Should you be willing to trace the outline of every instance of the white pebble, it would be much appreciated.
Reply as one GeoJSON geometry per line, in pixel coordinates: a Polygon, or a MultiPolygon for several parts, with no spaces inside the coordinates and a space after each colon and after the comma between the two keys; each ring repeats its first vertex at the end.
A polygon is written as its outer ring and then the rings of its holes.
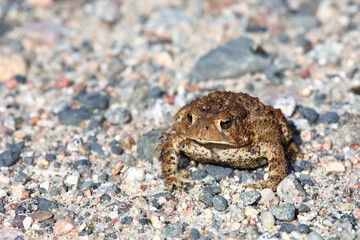
{"type": "Polygon", "coordinates": [[[0,184],[4,185],[8,185],[10,182],[10,178],[5,176],[0,176],[0,184]]]}
{"type": "Polygon", "coordinates": [[[244,212],[247,218],[248,217],[255,217],[256,219],[256,215],[257,216],[259,212],[257,210],[250,206],[248,206],[245,208],[245,212],[244,212]]]}
{"type": "Polygon", "coordinates": [[[77,173],[73,173],[73,174],[66,177],[65,182],[66,185],[76,185],[78,183],[79,179],[79,174],[77,173]]]}
{"type": "Polygon", "coordinates": [[[32,218],[28,216],[29,217],[26,217],[23,221],[23,225],[26,230],[30,229],[30,228],[33,223],[34,222],[32,218]]]}
{"type": "Polygon", "coordinates": [[[126,171],[125,178],[126,183],[139,183],[144,181],[145,179],[145,173],[143,169],[141,168],[135,167],[131,167],[126,171]]]}
{"type": "Polygon", "coordinates": [[[340,173],[345,172],[345,167],[342,163],[338,162],[334,162],[336,161],[328,163],[327,163],[325,168],[327,172],[332,173],[340,173]]]}
{"type": "Polygon", "coordinates": [[[272,213],[268,211],[265,211],[261,213],[260,218],[262,224],[265,228],[269,229],[273,228],[273,227],[275,224],[275,219],[272,213]]]}

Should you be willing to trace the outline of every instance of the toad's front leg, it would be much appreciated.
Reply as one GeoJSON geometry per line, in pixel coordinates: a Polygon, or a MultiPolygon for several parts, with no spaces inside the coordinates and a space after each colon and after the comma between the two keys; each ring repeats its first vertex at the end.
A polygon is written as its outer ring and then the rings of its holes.
{"type": "Polygon", "coordinates": [[[287,166],[285,156],[284,149],[281,143],[273,142],[261,142],[256,144],[260,149],[260,153],[261,157],[263,157],[267,159],[269,167],[269,180],[265,181],[258,184],[252,184],[248,186],[258,188],[271,188],[275,192],[278,184],[287,176],[287,166]]]}
{"type": "Polygon", "coordinates": [[[181,134],[175,134],[169,136],[165,142],[164,147],[162,153],[163,157],[162,168],[163,175],[168,185],[169,190],[171,190],[175,187],[176,188],[181,188],[183,184],[188,184],[194,182],[187,178],[187,176],[183,172],[179,172],[178,169],[181,151],[183,151],[185,144],[189,144],[185,136],[181,134]]]}

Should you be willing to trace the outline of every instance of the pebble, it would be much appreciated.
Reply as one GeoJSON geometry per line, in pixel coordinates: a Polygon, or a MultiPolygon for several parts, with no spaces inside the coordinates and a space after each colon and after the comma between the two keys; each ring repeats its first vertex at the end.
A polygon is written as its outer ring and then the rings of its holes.
{"type": "Polygon", "coordinates": [[[210,193],[209,192],[205,193],[205,194],[201,196],[199,200],[205,204],[206,206],[211,207],[213,206],[213,195],[210,193]]]}
{"type": "Polygon", "coordinates": [[[133,221],[133,217],[129,216],[128,216],[124,218],[122,218],[120,222],[122,223],[120,224],[131,224],[133,221]]]}
{"type": "Polygon", "coordinates": [[[153,157],[155,150],[160,143],[159,135],[163,132],[163,129],[154,129],[140,136],[140,137],[137,143],[137,154],[139,159],[143,160],[148,161],[151,163],[153,162],[153,157]]]}
{"type": "Polygon", "coordinates": [[[214,208],[218,211],[225,211],[228,207],[228,201],[223,197],[219,195],[217,195],[213,197],[212,201],[214,208]]]}
{"type": "Polygon", "coordinates": [[[319,115],[314,109],[307,107],[299,107],[298,111],[303,117],[309,121],[309,123],[315,123],[318,119],[319,115]]]}
{"type": "Polygon", "coordinates": [[[58,236],[67,234],[68,233],[74,229],[76,228],[76,226],[71,220],[65,219],[61,219],[57,221],[54,228],[55,235],[59,235],[58,236]]]}
{"type": "Polygon", "coordinates": [[[170,224],[163,229],[162,232],[163,236],[166,238],[173,238],[179,236],[183,233],[183,228],[181,223],[172,223],[174,224],[170,224]]]}
{"type": "Polygon", "coordinates": [[[275,195],[273,191],[269,188],[265,188],[260,191],[261,197],[259,201],[259,204],[265,204],[267,202],[271,203],[275,198],[275,195]]]}
{"type": "Polygon", "coordinates": [[[57,209],[58,208],[58,204],[52,201],[42,198],[38,198],[37,201],[38,210],[45,211],[49,211],[53,209],[57,209]]]}
{"type": "Polygon", "coordinates": [[[120,58],[116,57],[114,59],[113,57],[108,66],[108,69],[110,76],[115,76],[119,74],[125,70],[126,69],[126,65],[124,63],[120,58]]]}
{"type": "Polygon", "coordinates": [[[143,168],[136,167],[132,167],[128,169],[125,174],[125,182],[129,184],[136,183],[140,183],[144,181],[145,179],[145,173],[143,168]]]}
{"type": "Polygon", "coordinates": [[[277,188],[277,193],[280,199],[285,202],[290,203],[301,203],[307,194],[303,187],[301,185],[297,178],[292,174],[291,174],[281,181],[277,188]]]}
{"type": "Polygon", "coordinates": [[[15,131],[16,129],[16,120],[14,116],[10,115],[8,116],[6,116],[3,121],[3,124],[4,126],[12,131],[15,131]]]}
{"type": "Polygon", "coordinates": [[[195,65],[192,71],[191,76],[196,80],[221,79],[235,77],[239,77],[247,73],[252,73],[264,70],[265,68],[269,66],[271,61],[269,57],[261,51],[253,51],[253,42],[250,38],[240,37],[230,41],[212,50],[198,60],[195,65]]]}
{"type": "Polygon", "coordinates": [[[111,152],[117,155],[121,155],[123,152],[123,148],[120,146],[115,145],[111,146],[111,152]]]}
{"type": "Polygon", "coordinates": [[[103,157],[105,156],[105,154],[104,150],[103,150],[101,145],[96,142],[91,142],[90,145],[90,150],[92,154],[96,153],[98,156],[103,157]]]}
{"type": "Polygon", "coordinates": [[[82,107],[78,109],[73,109],[68,107],[63,110],[59,112],[58,116],[59,118],[59,122],[64,125],[77,126],[83,121],[91,118],[92,114],[88,109],[82,107]]]}
{"type": "Polygon", "coordinates": [[[271,206],[270,211],[275,217],[277,219],[283,221],[290,221],[294,220],[295,216],[295,207],[293,204],[287,203],[285,204],[275,205],[271,206]]]}
{"type": "Polygon", "coordinates": [[[284,77],[285,76],[282,70],[277,69],[273,67],[267,67],[265,70],[265,74],[268,79],[274,84],[276,85],[280,85],[281,84],[284,77]]]}
{"type": "Polygon", "coordinates": [[[18,228],[23,228],[24,226],[23,227],[23,222],[26,217],[25,215],[16,215],[14,218],[13,223],[12,221],[12,226],[18,228]]]}
{"type": "Polygon", "coordinates": [[[160,87],[156,86],[154,87],[149,89],[146,94],[146,98],[150,99],[154,99],[159,98],[162,96],[163,96],[164,92],[160,87]]]}
{"type": "Polygon", "coordinates": [[[235,222],[240,223],[244,218],[245,220],[245,215],[241,209],[235,209],[231,211],[231,215],[230,216],[232,221],[235,222]]]}
{"type": "Polygon", "coordinates": [[[194,228],[193,227],[190,231],[190,239],[192,240],[196,240],[200,239],[200,234],[198,230],[194,228]]]}
{"type": "Polygon", "coordinates": [[[198,170],[198,171],[193,172],[191,176],[192,179],[195,180],[201,180],[205,179],[208,174],[206,171],[202,170],[198,170]]]}
{"type": "Polygon", "coordinates": [[[250,206],[246,206],[248,207],[245,207],[245,211],[244,212],[246,217],[248,217],[257,216],[259,212],[254,208],[250,206]]]}
{"type": "Polygon", "coordinates": [[[5,240],[32,240],[34,239],[29,237],[20,230],[7,228],[8,229],[0,229],[0,236],[5,240]]]}
{"type": "Polygon", "coordinates": [[[296,102],[294,97],[290,96],[286,96],[278,99],[277,100],[274,105],[274,108],[277,108],[281,109],[282,113],[287,117],[291,117],[295,110],[296,106],[296,102]]]}
{"type": "Polygon", "coordinates": [[[245,206],[252,205],[258,201],[261,197],[261,194],[257,191],[246,191],[248,192],[244,192],[240,193],[240,199],[242,199],[244,203],[245,206]]]}
{"type": "Polygon", "coordinates": [[[26,63],[24,59],[21,55],[15,54],[8,54],[6,55],[0,55],[0,82],[3,82],[9,80],[13,77],[17,75],[26,75],[26,71],[27,71],[26,67],[26,63]]]}
{"type": "Polygon", "coordinates": [[[309,235],[308,233],[307,240],[321,240],[325,239],[321,237],[317,232],[313,231],[312,232],[311,231],[309,235]]]}
{"type": "Polygon", "coordinates": [[[68,29],[64,25],[52,22],[35,22],[28,25],[24,28],[23,44],[27,50],[35,47],[37,46],[42,47],[44,46],[53,47],[59,43],[61,39],[62,39],[68,34],[68,29]]]}
{"type": "Polygon", "coordinates": [[[288,233],[290,233],[294,231],[296,231],[296,227],[292,224],[288,223],[282,223],[280,229],[280,231],[288,233]]]}
{"type": "Polygon", "coordinates": [[[81,93],[74,98],[74,100],[76,100],[80,101],[82,106],[90,110],[96,110],[94,109],[104,110],[108,108],[109,104],[109,96],[105,95],[104,93],[98,92],[92,92],[90,93],[81,93]]]}
{"type": "Polygon", "coordinates": [[[35,212],[30,215],[33,220],[38,222],[42,222],[47,220],[53,217],[54,215],[49,211],[45,211],[39,210],[35,212]]]}
{"type": "Polygon", "coordinates": [[[275,219],[273,215],[270,211],[263,211],[265,212],[261,212],[260,217],[261,222],[264,227],[268,229],[274,228],[273,227],[275,224],[275,219]]]}
{"type": "Polygon", "coordinates": [[[64,182],[67,185],[71,185],[73,186],[77,185],[80,177],[80,174],[77,172],[75,172],[71,175],[67,176],[64,182]]]}
{"type": "Polygon", "coordinates": [[[339,121],[339,117],[337,113],[335,112],[326,112],[325,114],[320,117],[317,121],[318,124],[322,123],[326,123],[328,124],[333,123],[337,123],[339,121]]]}
{"type": "Polygon", "coordinates": [[[204,170],[210,175],[217,181],[221,181],[224,178],[228,177],[232,177],[234,173],[234,169],[233,168],[219,165],[208,164],[204,166],[204,170]]]}
{"type": "Polygon", "coordinates": [[[309,226],[305,224],[299,224],[296,226],[296,230],[301,233],[307,234],[310,233],[311,230],[309,226]]]}
{"type": "Polygon", "coordinates": [[[298,212],[300,213],[305,212],[309,212],[311,210],[308,206],[304,204],[300,204],[298,208],[298,212]]]}
{"type": "Polygon", "coordinates": [[[296,68],[296,63],[293,61],[286,58],[280,57],[281,58],[276,58],[274,62],[274,66],[277,70],[278,69],[282,71],[285,70],[292,70],[296,68]]]}
{"type": "Polygon", "coordinates": [[[0,167],[7,167],[12,165],[19,159],[20,155],[20,151],[16,149],[15,150],[11,149],[13,150],[8,150],[0,154],[0,167]]]}
{"type": "Polygon", "coordinates": [[[26,217],[23,221],[23,223],[24,229],[28,230],[28,228],[29,230],[34,221],[31,217],[26,217]]]}
{"type": "Polygon", "coordinates": [[[114,125],[122,125],[131,122],[132,118],[130,111],[124,108],[115,108],[109,110],[106,115],[106,118],[108,122],[114,125]]]}
{"type": "Polygon", "coordinates": [[[326,164],[325,166],[326,172],[331,173],[340,173],[345,172],[345,166],[340,162],[335,161],[327,163],[326,164]]]}

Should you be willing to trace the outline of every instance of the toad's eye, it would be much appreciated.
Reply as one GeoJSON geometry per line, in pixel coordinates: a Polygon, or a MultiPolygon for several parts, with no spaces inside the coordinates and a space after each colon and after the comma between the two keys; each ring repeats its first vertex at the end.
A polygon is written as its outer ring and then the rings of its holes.
{"type": "Polygon", "coordinates": [[[230,116],[228,117],[227,117],[223,119],[220,121],[220,125],[223,130],[229,129],[232,125],[232,117],[230,116]]]}
{"type": "Polygon", "coordinates": [[[187,117],[190,123],[192,123],[192,115],[190,111],[189,110],[187,117]]]}

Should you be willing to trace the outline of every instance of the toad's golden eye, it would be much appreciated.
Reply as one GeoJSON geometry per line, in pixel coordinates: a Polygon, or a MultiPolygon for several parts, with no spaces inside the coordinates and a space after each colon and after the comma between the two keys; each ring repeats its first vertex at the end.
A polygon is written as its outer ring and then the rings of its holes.
{"type": "Polygon", "coordinates": [[[187,117],[190,123],[192,123],[192,115],[190,111],[189,110],[187,117]]]}
{"type": "Polygon", "coordinates": [[[229,129],[232,125],[232,117],[230,116],[228,117],[227,117],[223,119],[220,121],[220,125],[223,130],[229,129]]]}

